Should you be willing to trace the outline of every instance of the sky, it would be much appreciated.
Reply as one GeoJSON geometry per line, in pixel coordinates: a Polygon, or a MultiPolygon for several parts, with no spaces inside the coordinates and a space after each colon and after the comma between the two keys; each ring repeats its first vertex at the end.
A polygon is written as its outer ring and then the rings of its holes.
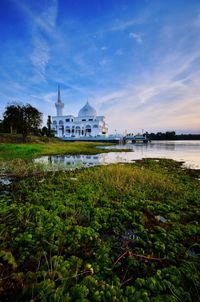
{"type": "Polygon", "coordinates": [[[61,97],[65,105],[64,114],[71,114],[77,116],[78,112],[85,104],[87,100],[97,111],[98,115],[105,115],[110,133],[139,132],[144,131],[153,132],[174,130],[178,133],[200,133],[200,0],[42,0],[38,1],[28,0],[0,0],[0,116],[1,118],[6,106],[14,102],[29,103],[43,113],[44,125],[48,115],[56,115],[55,103],[57,98],[57,84],[61,86],[61,97]]]}

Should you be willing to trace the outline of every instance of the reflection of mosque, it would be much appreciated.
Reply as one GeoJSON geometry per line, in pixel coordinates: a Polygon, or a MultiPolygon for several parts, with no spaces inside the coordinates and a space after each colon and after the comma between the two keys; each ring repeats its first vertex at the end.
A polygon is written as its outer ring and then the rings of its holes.
{"type": "Polygon", "coordinates": [[[85,167],[89,167],[99,165],[104,165],[108,164],[122,162],[120,163],[127,162],[128,162],[127,155],[132,153],[133,152],[128,153],[114,152],[110,152],[108,153],[104,153],[93,155],[66,155],[62,156],[58,155],[54,156],[44,156],[35,160],[35,162],[47,164],[50,164],[50,166],[54,166],[54,168],[59,169],[59,168],[70,169],[85,167]]]}
{"type": "Polygon", "coordinates": [[[54,164],[61,164],[65,166],[75,167],[84,166],[93,166],[98,165],[103,162],[100,156],[101,155],[67,155],[65,156],[51,156],[50,159],[51,163],[54,164]]]}

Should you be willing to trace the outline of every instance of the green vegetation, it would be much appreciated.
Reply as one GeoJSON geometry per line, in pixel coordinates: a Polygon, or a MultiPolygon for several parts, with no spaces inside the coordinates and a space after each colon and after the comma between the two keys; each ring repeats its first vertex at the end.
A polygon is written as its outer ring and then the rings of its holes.
{"type": "MultiPolygon", "coordinates": [[[[45,171],[55,169],[65,170],[63,166],[58,164],[53,167],[50,165],[39,163],[34,163],[31,159],[45,155],[67,155],[65,154],[75,155],[84,154],[91,155],[110,152],[112,150],[97,148],[97,146],[102,146],[102,143],[90,142],[65,142],[54,138],[46,137],[29,136],[29,143],[14,143],[20,139],[21,139],[18,134],[6,135],[8,134],[0,134],[0,155],[0,169],[5,175],[5,171],[10,177],[19,177],[21,178],[34,175],[42,175],[45,171]]],[[[103,143],[103,145],[112,145],[109,143],[103,143]]],[[[118,152],[125,150],[116,150],[118,152]]]]}
{"type": "Polygon", "coordinates": [[[42,113],[41,113],[35,108],[29,104],[24,105],[15,103],[16,104],[8,105],[5,109],[5,111],[3,115],[3,120],[0,124],[0,128],[1,132],[8,132],[13,133],[11,132],[16,131],[18,133],[22,134],[22,138],[25,143],[28,135],[28,134],[33,133],[38,133],[42,122],[42,113]]]}
{"type": "Polygon", "coordinates": [[[174,131],[168,131],[164,133],[160,132],[154,133],[146,133],[148,138],[151,140],[200,140],[200,134],[176,134],[176,132],[174,131]]]}
{"type": "Polygon", "coordinates": [[[18,301],[114,301],[200,301],[200,278],[199,274],[200,268],[199,256],[200,248],[199,238],[200,234],[200,211],[199,207],[200,199],[200,182],[193,177],[200,177],[199,171],[182,170],[181,164],[168,160],[144,160],[134,164],[102,166],[70,172],[53,173],[16,182],[11,185],[11,193],[2,195],[0,205],[0,218],[1,222],[0,231],[0,277],[1,281],[0,294],[2,301],[18,301]]]}
{"type": "MultiPolygon", "coordinates": [[[[21,135],[16,133],[0,133],[0,143],[23,143],[23,139],[21,135]]],[[[29,135],[26,139],[26,143],[39,143],[54,142],[58,141],[58,139],[53,137],[40,136],[36,135],[29,135]]]]}
{"type": "MultiPolygon", "coordinates": [[[[13,144],[0,144],[0,160],[9,160],[17,158],[30,159],[43,155],[70,154],[96,154],[106,152],[110,152],[110,150],[96,148],[96,146],[102,146],[102,143],[84,142],[66,142],[53,140],[45,143],[40,142],[40,143],[13,144]]],[[[107,145],[104,142],[103,145],[107,145]]]]}

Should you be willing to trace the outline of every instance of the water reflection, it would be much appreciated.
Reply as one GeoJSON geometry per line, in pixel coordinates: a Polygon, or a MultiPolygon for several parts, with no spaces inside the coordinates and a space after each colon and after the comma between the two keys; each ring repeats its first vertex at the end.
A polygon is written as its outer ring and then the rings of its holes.
{"type": "Polygon", "coordinates": [[[173,159],[179,161],[184,161],[184,166],[195,169],[200,169],[200,141],[152,141],[151,143],[145,144],[135,144],[110,146],[106,146],[105,148],[115,148],[117,149],[122,148],[126,149],[127,147],[134,152],[134,156],[131,152],[126,155],[127,160],[131,160],[135,159],[135,160],[143,158],[166,158],[173,159]]]}
{"type": "Polygon", "coordinates": [[[35,160],[35,162],[43,163],[47,164],[51,164],[53,166],[58,166],[60,165],[65,167],[72,168],[84,167],[89,167],[101,164],[103,164],[104,160],[103,158],[102,158],[98,155],[67,155],[63,156],[44,156],[35,160]]]}
{"type": "Polygon", "coordinates": [[[36,160],[36,162],[42,162],[51,165],[55,167],[57,165],[61,166],[65,169],[72,169],[82,167],[89,167],[97,165],[104,165],[114,163],[119,163],[132,162],[139,159],[146,158],[168,158],[173,159],[179,161],[183,161],[185,166],[196,169],[200,169],[200,141],[160,141],[156,141],[146,144],[131,144],[123,145],[107,146],[103,148],[112,149],[121,149],[123,148],[130,151],[128,152],[112,152],[95,155],[77,155],[55,156],[44,156],[36,160]]]}

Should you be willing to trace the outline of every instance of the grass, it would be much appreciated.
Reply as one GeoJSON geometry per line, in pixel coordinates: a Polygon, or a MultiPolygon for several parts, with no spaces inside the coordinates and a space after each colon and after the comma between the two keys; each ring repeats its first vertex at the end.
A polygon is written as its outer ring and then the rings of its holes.
{"type": "MultiPolygon", "coordinates": [[[[57,172],[38,175],[12,184],[10,188],[10,194],[6,194],[0,198],[0,243],[1,249],[0,253],[1,281],[0,297],[4,301],[98,301],[147,301],[200,301],[200,278],[199,274],[200,232],[200,182],[196,180],[190,170],[183,170],[180,163],[169,160],[143,160],[134,164],[101,166],[70,172],[57,172]]],[[[195,177],[200,177],[197,171],[195,177]]]]}
{"type": "Polygon", "coordinates": [[[9,144],[0,144],[0,172],[4,174],[7,173],[11,177],[15,177],[22,178],[27,177],[33,175],[39,175],[43,174],[46,170],[63,170],[64,168],[63,164],[53,166],[45,164],[39,163],[35,163],[31,160],[38,157],[45,155],[59,155],[72,154],[70,155],[85,154],[89,155],[97,154],[105,152],[109,152],[109,150],[96,148],[97,146],[101,146],[102,144],[90,142],[63,142],[58,141],[54,142],[43,143],[9,144]]]}
{"type": "Polygon", "coordinates": [[[82,142],[69,142],[55,141],[57,142],[37,143],[15,144],[0,144],[0,160],[11,160],[15,158],[30,159],[44,155],[56,155],[61,154],[59,155],[69,154],[73,155],[78,154],[97,154],[105,152],[109,152],[110,150],[95,148],[98,146],[106,145],[108,143],[104,143],[82,142]]]}
{"type": "Polygon", "coordinates": [[[93,154],[106,153],[111,151],[109,150],[96,148],[96,146],[111,145],[110,143],[86,142],[66,142],[59,140],[55,138],[39,137],[35,136],[28,136],[28,143],[22,143],[22,139],[21,135],[17,134],[10,134],[0,133],[0,160],[8,161],[12,160],[16,158],[20,158],[26,160],[32,159],[44,155],[62,155],[69,154],[73,155],[86,154],[90,155],[93,154]]]}

